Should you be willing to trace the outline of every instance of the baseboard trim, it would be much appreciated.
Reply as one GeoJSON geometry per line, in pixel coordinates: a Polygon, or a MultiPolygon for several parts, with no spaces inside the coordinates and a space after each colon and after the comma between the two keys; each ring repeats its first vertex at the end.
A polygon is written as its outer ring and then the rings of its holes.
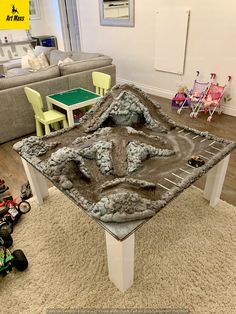
{"type": "MultiPolygon", "coordinates": [[[[173,95],[174,97],[175,92],[168,90],[157,88],[158,87],[143,84],[132,81],[126,80],[118,77],[117,79],[117,83],[122,84],[133,84],[147,93],[150,94],[168,99],[172,99],[173,95]]],[[[228,115],[236,117],[236,108],[233,108],[226,105],[224,105],[222,106],[223,110],[223,113],[228,115]]]]}
{"type": "Polygon", "coordinates": [[[223,113],[228,115],[236,117],[236,108],[229,107],[225,105],[222,106],[223,110],[223,113]]]}
{"type": "Polygon", "coordinates": [[[126,80],[121,78],[117,78],[117,83],[122,84],[133,84],[147,93],[157,96],[165,98],[170,99],[174,96],[174,93],[172,91],[158,88],[157,87],[143,84],[132,81],[126,80]]]}

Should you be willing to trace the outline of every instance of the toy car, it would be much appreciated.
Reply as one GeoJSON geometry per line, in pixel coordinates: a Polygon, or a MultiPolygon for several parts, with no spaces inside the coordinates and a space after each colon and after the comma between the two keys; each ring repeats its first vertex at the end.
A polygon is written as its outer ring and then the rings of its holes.
{"type": "Polygon", "coordinates": [[[0,230],[4,229],[11,233],[13,232],[13,226],[18,220],[21,216],[21,215],[29,212],[31,208],[31,205],[26,201],[21,201],[21,202],[17,204],[14,200],[8,200],[1,203],[0,204],[0,230]]]}
{"type": "Polygon", "coordinates": [[[198,156],[193,156],[188,160],[188,164],[192,166],[197,168],[200,167],[205,164],[205,161],[201,158],[198,156]]]}
{"type": "Polygon", "coordinates": [[[5,232],[0,232],[0,273],[3,277],[4,276],[11,271],[13,267],[20,271],[24,271],[28,266],[28,262],[26,257],[22,250],[16,250],[11,253],[8,249],[8,246],[6,241],[9,237],[10,235],[5,232]]]}

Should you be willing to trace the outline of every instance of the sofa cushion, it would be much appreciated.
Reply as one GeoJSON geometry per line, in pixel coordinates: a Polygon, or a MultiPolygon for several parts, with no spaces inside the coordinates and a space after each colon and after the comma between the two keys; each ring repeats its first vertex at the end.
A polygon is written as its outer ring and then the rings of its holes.
{"type": "Polygon", "coordinates": [[[5,64],[3,64],[6,71],[10,69],[17,68],[21,68],[21,58],[17,59],[14,59],[4,63],[5,64]]]}
{"type": "Polygon", "coordinates": [[[23,75],[21,75],[13,77],[8,77],[0,79],[0,90],[2,90],[13,87],[30,84],[34,82],[41,81],[60,76],[60,72],[58,67],[59,66],[55,65],[54,66],[50,66],[47,68],[40,70],[36,72],[23,75]]]}
{"type": "Polygon", "coordinates": [[[10,77],[23,75],[31,73],[29,71],[29,69],[25,68],[13,68],[11,69],[6,72],[6,77],[8,78],[10,77]]]}
{"type": "Polygon", "coordinates": [[[59,61],[63,61],[65,59],[69,57],[70,59],[72,55],[72,52],[66,52],[58,50],[52,50],[50,53],[50,65],[58,64],[59,61]]]}
{"type": "Polygon", "coordinates": [[[61,75],[66,75],[70,74],[84,71],[94,69],[112,64],[112,58],[111,58],[107,56],[103,56],[99,57],[86,60],[78,61],[72,62],[74,63],[69,63],[61,65],[59,67],[61,75]]]}
{"type": "Polygon", "coordinates": [[[99,53],[95,53],[79,52],[73,52],[72,54],[72,58],[74,61],[78,61],[85,60],[98,57],[103,56],[105,55],[99,53]]]}

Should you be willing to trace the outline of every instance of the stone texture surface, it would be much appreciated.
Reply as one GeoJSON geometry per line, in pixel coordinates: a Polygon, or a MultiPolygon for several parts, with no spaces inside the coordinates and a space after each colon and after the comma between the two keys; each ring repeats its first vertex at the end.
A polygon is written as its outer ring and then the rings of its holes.
{"type": "Polygon", "coordinates": [[[81,206],[89,215],[106,223],[119,223],[147,219],[154,215],[176,196],[211,168],[235,148],[235,143],[222,139],[217,138],[207,132],[202,132],[179,125],[162,112],[159,105],[155,104],[144,92],[134,86],[125,84],[126,85],[117,85],[109,92],[81,119],[81,123],[75,127],[55,132],[42,138],[31,137],[15,144],[14,149],[31,164],[48,178],[77,204],[81,206]],[[206,162],[202,167],[198,168],[189,167],[188,160],[191,156],[200,154],[204,156],[206,162]]]}

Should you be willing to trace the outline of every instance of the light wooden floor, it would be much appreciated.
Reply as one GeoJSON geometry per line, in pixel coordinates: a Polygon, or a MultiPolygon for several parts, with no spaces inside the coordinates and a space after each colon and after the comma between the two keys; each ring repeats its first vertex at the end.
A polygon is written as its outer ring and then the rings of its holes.
{"type": "MultiPolygon", "coordinates": [[[[189,116],[190,111],[186,108],[181,115],[177,115],[176,110],[171,108],[168,100],[163,99],[156,97],[152,97],[161,104],[163,110],[172,117],[175,121],[203,131],[207,131],[220,137],[227,138],[227,139],[236,140],[236,129],[235,125],[236,121],[236,117],[225,115],[218,116],[217,114],[213,116],[213,120],[210,124],[206,121],[206,117],[202,112],[197,119],[191,119],[189,116]]],[[[13,144],[19,140],[15,140],[1,145],[0,148],[0,178],[4,178],[7,184],[10,188],[11,193],[15,196],[19,196],[21,185],[27,181],[20,157],[12,149],[13,144]]],[[[236,206],[236,150],[231,153],[231,157],[225,181],[221,198],[226,201],[236,206]]],[[[194,184],[200,188],[204,188],[205,175],[194,184]]]]}

